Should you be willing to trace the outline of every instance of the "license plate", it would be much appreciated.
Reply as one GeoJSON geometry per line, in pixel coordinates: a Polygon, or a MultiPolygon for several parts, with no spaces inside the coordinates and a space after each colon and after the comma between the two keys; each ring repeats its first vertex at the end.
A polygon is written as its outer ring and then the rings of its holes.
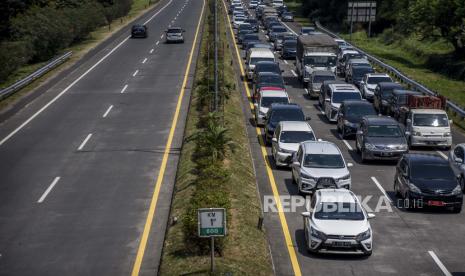
{"type": "Polygon", "coordinates": [[[394,153],[387,152],[383,152],[382,151],[381,156],[392,156],[393,154],[394,153]]]}
{"type": "Polygon", "coordinates": [[[429,206],[445,206],[445,203],[442,201],[429,201],[427,202],[429,206]]]}
{"type": "Polygon", "coordinates": [[[335,247],[350,247],[351,245],[351,243],[350,242],[346,242],[336,241],[337,242],[333,242],[332,245],[335,247]]]}

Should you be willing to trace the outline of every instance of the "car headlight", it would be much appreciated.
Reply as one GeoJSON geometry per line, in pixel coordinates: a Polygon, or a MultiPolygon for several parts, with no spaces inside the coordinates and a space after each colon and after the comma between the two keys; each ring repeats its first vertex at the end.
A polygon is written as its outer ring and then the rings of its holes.
{"type": "Polygon", "coordinates": [[[310,180],[312,180],[316,181],[318,179],[314,177],[313,177],[310,175],[306,174],[302,172],[300,173],[302,174],[300,174],[302,178],[310,180]]]}
{"type": "Polygon", "coordinates": [[[408,149],[408,145],[406,144],[401,144],[401,146],[400,144],[398,148],[401,150],[407,150],[408,149]]]}
{"type": "Polygon", "coordinates": [[[359,242],[369,239],[371,236],[371,230],[369,229],[367,230],[366,231],[361,233],[356,236],[356,240],[359,242]]]}
{"type": "Polygon", "coordinates": [[[344,176],[337,179],[338,181],[349,180],[351,178],[350,174],[348,174],[344,176]]]}
{"type": "Polygon", "coordinates": [[[421,190],[416,186],[412,183],[411,182],[407,182],[409,188],[411,192],[412,192],[416,193],[421,194],[421,190]]]}
{"type": "Polygon", "coordinates": [[[294,151],[290,150],[288,150],[280,148],[279,151],[279,152],[292,154],[294,151]]]}
{"type": "Polygon", "coordinates": [[[327,238],[327,237],[323,232],[319,231],[312,227],[310,227],[311,236],[315,237],[322,240],[326,240],[327,238]]]}
{"type": "Polygon", "coordinates": [[[415,136],[422,136],[421,132],[413,132],[412,135],[415,136]]]}
{"type": "Polygon", "coordinates": [[[462,189],[460,185],[458,185],[452,190],[451,195],[457,195],[462,193],[462,189]]]}
{"type": "Polygon", "coordinates": [[[374,150],[375,148],[375,146],[374,145],[369,143],[365,143],[365,148],[369,150],[374,150]]]}
{"type": "Polygon", "coordinates": [[[451,133],[450,132],[446,132],[442,135],[445,137],[450,137],[451,135],[451,133]]]}

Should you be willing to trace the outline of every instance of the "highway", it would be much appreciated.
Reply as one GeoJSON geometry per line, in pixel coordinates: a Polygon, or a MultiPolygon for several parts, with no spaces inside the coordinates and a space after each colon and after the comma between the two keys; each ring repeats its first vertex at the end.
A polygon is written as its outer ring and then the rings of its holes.
{"type": "Polygon", "coordinates": [[[148,25],[149,37],[145,39],[129,39],[130,26],[110,39],[109,43],[85,57],[77,68],[55,83],[46,92],[0,125],[0,275],[143,275],[153,275],[157,273],[170,206],[179,151],[182,144],[182,136],[199,41],[196,34],[202,16],[203,0],[161,0],[155,8],[136,21],[148,25]],[[185,44],[164,44],[164,30],[170,26],[182,26],[185,30],[185,44]]]}
{"type": "MultiPolygon", "coordinates": [[[[372,257],[329,255],[309,255],[306,250],[301,213],[305,208],[300,207],[293,211],[281,213],[277,212],[265,212],[265,228],[270,245],[273,261],[277,275],[463,275],[465,271],[461,251],[465,244],[462,234],[465,230],[465,213],[455,214],[442,210],[428,210],[408,211],[396,207],[397,200],[393,191],[393,183],[395,171],[395,162],[375,162],[361,163],[360,157],[355,150],[355,143],[353,139],[343,140],[338,135],[335,124],[330,124],[319,108],[316,100],[310,99],[296,76],[293,60],[283,60],[276,54],[282,69],[287,91],[292,102],[302,106],[306,115],[312,117],[310,124],[315,132],[317,138],[333,142],[340,148],[346,161],[355,164],[350,168],[352,179],[352,190],[363,199],[371,196],[368,205],[374,209],[381,198],[382,206],[392,207],[381,210],[371,222],[374,240],[372,257]]],[[[283,196],[298,196],[297,187],[292,183],[290,169],[275,168],[270,148],[263,145],[263,130],[254,126],[254,117],[251,111],[250,96],[251,84],[241,80],[245,66],[241,57],[244,52],[235,47],[237,52],[236,67],[239,80],[245,85],[240,85],[248,123],[248,130],[261,198],[264,202],[270,197],[277,199],[283,196]]],[[[465,142],[465,137],[461,131],[454,129],[452,135],[455,144],[465,142]]],[[[419,149],[414,151],[438,154],[446,158],[447,152],[428,149],[419,149]]],[[[295,23],[286,23],[287,28],[295,32],[300,28],[295,23]]],[[[267,41],[263,31],[260,31],[261,40],[267,41]]],[[[282,199],[281,205],[287,203],[282,199]]]]}

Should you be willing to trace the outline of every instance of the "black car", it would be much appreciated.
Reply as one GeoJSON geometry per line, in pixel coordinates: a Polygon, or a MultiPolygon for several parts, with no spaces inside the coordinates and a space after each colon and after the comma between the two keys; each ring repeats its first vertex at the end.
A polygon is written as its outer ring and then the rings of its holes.
{"type": "Polygon", "coordinates": [[[402,157],[402,155],[408,152],[408,146],[403,127],[394,119],[390,117],[372,115],[363,117],[360,123],[360,125],[356,133],[356,147],[357,151],[361,156],[362,162],[369,160],[397,160],[402,157]]]}
{"type": "Polygon", "coordinates": [[[258,62],[257,62],[254,69],[254,74],[253,81],[254,83],[256,79],[259,74],[267,72],[276,74],[281,75],[281,74],[283,71],[284,70],[280,69],[279,63],[271,61],[260,61],[258,62]]]}
{"type": "Polygon", "coordinates": [[[281,16],[281,20],[284,22],[292,22],[294,21],[294,17],[292,12],[286,11],[287,12],[283,12],[281,16]]]}
{"type": "Polygon", "coordinates": [[[370,66],[351,66],[349,72],[347,72],[347,82],[353,84],[359,88],[360,88],[360,84],[365,74],[375,73],[374,69],[370,66]]]}
{"type": "Polygon", "coordinates": [[[344,139],[348,136],[356,134],[358,128],[359,128],[361,120],[364,116],[377,115],[377,113],[371,103],[364,100],[347,100],[342,102],[340,106],[339,111],[337,117],[337,127],[338,131],[344,139]]]}
{"type": "Polygon", "coordinates": [[[147,30],[147,26],[138,24],[137,25],[133,25],[131,29],[131,38],[147,38],[148,34],[147,30]]]}
{"type": "Polygon", "coordinates": [[[287,33],[287,28],[281,25],[275,25],[277,26],[273,26],[270,28],[269,37],[270,42],[274,42],[277,38],[278,34],[283,33],[287,33]]]}
{"type": "Polygon", "coordinates": [[[394,180],[394,190],[397,196],[404,199],[403,207],[413,208],[424,207],[452,207],[453,212],[460,213],[462,208],[463,198],[462,190],[458,180],[447,160],[435,154],[405,154],[398,163],[396,169],[396,174],[394,180]]]}
{"type": "Polygon", "coordinates": [[[276,9],[278,16],[282,16],[283,13],[288,11],[288,8],[287,7],[283,5],[284,6],[280,6],[276,8],[276,9]]]}
{"type": "Polygon", "coordinates": [[[388,104],[387,113],[391,116],[395,118],[400,122],[404,122],[406,118],[404,118],[405,113],[404,108],[407,107],[408,101],[408,97],[411,95],[416,95],[420,96],[424,95],[420,92],[406,90],[394,89],[391,96],[388,100],[388,104]]]}
{"type": "Polygon", "coordinates": [[[376,110],[382,114],[386,114],[388,109],[388,104],[389,106],[388,100],[392,95],[392,91],[396,89],[403,89],[403,88],[400,84],[391,82],[379,82],[375,89],[373,101],[374,106],[376,110]]]}
{"type": "Polygon", "coordinates": [[[249,34],[245,34],[242,39],[242,49],[245,49],[246,44],[251,41],[259,41],[259,37],[258,34],[254,33],[247,33],[249,34]]]}
{"type": "Polygon", "coordinates": [[[258,32],[259,30],[259,25],[257,19],[251,18],[247,19],[246,18],[245,23],[251,24],[249,25],[252,27],[253,32],[258,32]]]}
{"type": "Polygon", "coordinates": [[[237,41],[240,45],[241,44],[243,39],[245,35],[254,33],[252,29],[240,29],[242,30],[238,30],[237,35],[237,41]]]}
{"type": "Polygon", "coordinates": [[[268,72],[263,72],[258,74],[257,74],[255,78],[255,82],[253,83],[254,89],[254,93],[257,93],[260,88],[263,87],[276,87],[280,88],[285,89],[285,84],[283,78],[281,74],[268,72]]]}
{"type": "Polygon", "coordinates": [[[292,104],[272,103],[265,117],[265,141],[267,145],[270,144],[275,131],[276,126],[282,121],[305,121],[310,119],[306,118],[300,106],[296,104],[292,104]]]}
{"type": "Polygon", "coordinates": [[[296,57],[297,40],[285,40],[283,43],[283,45],[281,51],[281,57],[284,59],[295,59],[296,57]]]}

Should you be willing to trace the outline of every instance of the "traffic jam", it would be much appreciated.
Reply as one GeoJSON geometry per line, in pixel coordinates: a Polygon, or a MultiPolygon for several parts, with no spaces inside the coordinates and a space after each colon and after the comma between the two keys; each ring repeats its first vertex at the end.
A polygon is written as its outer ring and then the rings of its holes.
{"type": "Polygon", "coordinates": [[[253,109],[253,127],[259,128],[267,154],[265,163],[269,162],[280,195],[307,197],[310,201],[298,212],[286,212],[286,219],[293,241],[299,249],[304,248],[302,255],[322,253],[373,256],[378,248],[385,254],[396,254],[396,262],[408,262],[412,252],[418,252],[417,244],[421,243],[426,257],[418,261],[415,273],[428,268],[421,263],[433,259],[437,266],[443,266],[436,254],[458,246],[452,240],[439,244],[429,234],[444,236],[455,235],[454,229],[463,229],[462,207],[465,178],[464,153],[465,137],[454,129],[446,111],[446,99],[441,96],[424,95],[395,81],[394,77],[375,68],[363,53],[342,39],[336,39],[310,26],[301,26],[294,22],[293,14],[285,6],[282,0],[273,0],[267,3],[254,0],[244,4],[239,0],[230,0],[228,10],[237,45],[240,52],[253,109]],[[365,204],[364,197],[381,197],[391,210],[389,214],[377,210],[379,199],[365,204]],[[406,247],[413,247],[400,254],[392,241],[396,239],[406,247]],[[392,222],[393,217],[402,220],[401,224],[392,222]],[[393,224],[394,231],[386,230],[393,224]]]}

